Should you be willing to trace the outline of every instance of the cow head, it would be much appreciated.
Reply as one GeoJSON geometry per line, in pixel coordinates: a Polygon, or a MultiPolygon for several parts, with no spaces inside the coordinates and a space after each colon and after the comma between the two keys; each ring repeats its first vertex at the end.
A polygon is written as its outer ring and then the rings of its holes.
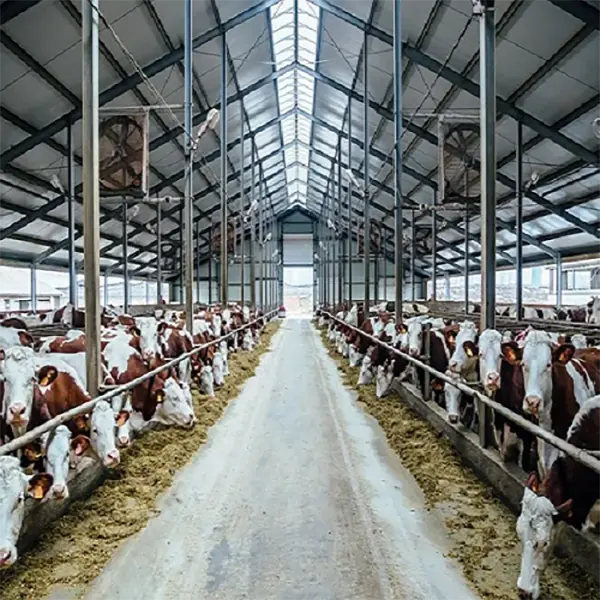
{"type": "Polygon", "coordinates": [[[582,334],[574,334],[571,338],[571,343],[575,349],[584,349],[588,347],[588,342],[586,336],[582,334]]]}
{"type": "Polygon", "coordinates": [[[544,568],[552,546],[554,529],[554,523],[569,514],[572,508],[572,501],[569,500],[556,508],[551,500],[544,495],[539,495],[537,473],[532,473],[527,480],[522,503],[521,513],[517,521],[516,530],[522,546],[522,551],[520,573],[517,582],[519,598],[530,600],[537,600],[540,595],[540,576],[544,568]]]}
{"type": "Polygon", "coordinates": [[[164,384],[164,400],[158,405],[153,419],[165,425],[172,425],[180,427],[189,428],[195,426],[196,420],[193,408],[179,382],[174,377],[169,377],[164,384]]]}
{"type": "Polygon", "coordinates": [[[214,397],[214,381],[213,370],[210,365],[204,365],[201,370],[200,377],[199,389],[201,393],[210,397],[214,397]]]}
{"type": "Polygon", "coordinates": [[[131,393],[123,393],[112,398],[111,403],[115,420],[117,443],[120,448],[125,448],[130,446],[132,439],[132,434],[130,424],[130,417],[133,410],[131,400],[131,393]]]}
{"type": "Polygon", "coordinates": [[[71,432],[65,425],[60,425],[44,438],[43,444],[45,448],[46,460],[46,470],[53,478],[53,483],[50,492],[49,497],[56,499],[65,499],[69,497],[67,482],[69,467],[71,432]]]}
{"type": "Polygon", "coordinates": [[[19,346],[14,346],[3,351],[2,370],[4,381],[4,409],[6,417],[6,423],[11,426],[16,435],[22,435],[26,431],[31,415],[33,403],[36,378],[36,369],[34,352],[30,348],[19,346]]]}
{"type": "Polygon", "coordinates": [[[246,329],[243,335],[242,344],[242,349],[248,351],[249,351],[253,350],[254,346],[254,340],[252,335],[252,331],[250,329],[246,329]]]}
{"type": "Polygon", "coordinates": [[[222,353],[218,351],[214,353],[212,363],[213,369],[214,385],[218,387],[222,386],[224,383],[224,359],[222,353]]]}
{"type": "Polygon", "coordinates": [[[373,377],[373,373],[371,368],[372,364],[372,360],[368,353],[364,357],[361,366],[358,379],[357,385],[367,385],[372,383],[373,377]]]}
{"type": "Polygon", "coordinates": [[[587,322],[592,324],[596,324],[600,323],[600,296],[593,296],[591,300],[587,305],[587,322]]]}
{"type": "Polygon", "coordinates": [[[376,379],[376,398],[382,398],[389,394],[393,380],[393,371],[392,366],[388,360],[385,364],[377,366],[376,379]]]}
{"type": "Polygon", "coordinates": [[[497,331],[493,329],[486,329],[481,334],[478,341],[479,355],[479,366],[481,381],[487,395],[491,395],[500,388],[500,379],[501,365],[503,353],[502,338],[501,334],[497,331]]]}
{"type": "Polygon", "coordinates": [[[120,462],[120,453],[116,446],[115,425],[116,425],[115,416],[112,406],[107,402],[102,400],[96,404],[92,412],[90,420],[90,440],[92,448],[105,467],[112,468],[116,467],[120,462]]]}
{"type": "Polygon", "coordinates": [[[358,352],[356,344],[350,344],[348,349],[349,367],[357,367],[361,363],[363,356],[358,352]]]}
{"type": "Polygon", "coordinates": [[[145,360],[148,360],[160,353],[159,340],[159,336],[168,325],[163,321],[159,322],[153,317],[138,317],[136,320],[137,328],[139,332],[139,343],[142,355],[145,360]]]}
{"type": "Polygon", "coordinates": [[[552,391],[552,361],[551,340],[545,332],[533,330],[528,333],[523,349],[522,358],[523,377],[525,389],[525,395],[523,403],[523,411],[538,417],[545,407],[544,405],[550,400],[552,391]]]}
{"type": "Polygon", "coordinates": [[[416,357],[420,356],[422,348],[423,338],[423,319],[418,317],[407,320],[407,333],[408,351],[409,355],[416,357]]]}
{"type": "MultiPolygon", "coordinates": [[[[446,384],[444,387],[444,392],[445,406],[446,408],[448,421],[452,424],[458,423],[460,414],[460,400],[461,394],[460,390],[452,385],[446,384]]],[[[449,372],[448,375],[452,375],[449,372]]]]}
{"type": "Polygon", "coordinates": [[[22,471],[17,458],[10,456],[2,456],[0,460],[0,568],[10,567],[15,563],[18,557],[16,545],[23,521],[25,510],[25,497],[31,497],[37,500],[43,499],[53,483],[52,476],[47,473],[37,474],[31,477],[26,476],[22,471]]]}
{"type": "Polygon", "coordinates": [[[474,351],[477,334],[477,327],[475,323],[471,321],[466,321],[460,324],[459,330],[454,340],[455,348],[450,358],[448,366],[449,370],[453,373],[459,374],[465,370],[476,361],[476,355],[474,351]]]}

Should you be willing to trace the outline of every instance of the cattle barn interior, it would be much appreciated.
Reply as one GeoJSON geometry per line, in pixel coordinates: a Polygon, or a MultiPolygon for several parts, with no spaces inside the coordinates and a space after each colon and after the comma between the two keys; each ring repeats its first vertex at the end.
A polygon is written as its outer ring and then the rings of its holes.
{"type": "Polygon", "coordinates": [[[10,275],[0,282],[0,599],[5,600],[226,599],[599,600],[600,588],[600,1],[586,0],[0,0],[0,268],[10,275]],[[50,276],[66,283],[55,290],[45,283],[50,276]]]}

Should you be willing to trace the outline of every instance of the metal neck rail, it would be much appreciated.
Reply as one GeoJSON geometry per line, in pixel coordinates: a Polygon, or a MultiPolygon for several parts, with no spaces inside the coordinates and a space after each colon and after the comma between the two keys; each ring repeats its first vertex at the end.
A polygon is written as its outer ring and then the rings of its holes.
{"type": "Polygon", "coordinates": [[[600,475],[600,461],[591,454],[582,449],[575,446],[534,424],[495,401],[466,385],[434,369],[420,360],[416,359],[373,336],[368,334],[338,318],[326,311],[321,310],[321,313],[326,315],[333,320],[349,328],[370,340],[375,344],[378,344],[394,354],[425,370],[435,377],[454,387],[492,409],[519,426],[558,449],[600,475]]]}
{"type": "Polygon", "coordinates": [[[90,413],[100,401],[106,401],[120,394],[131,390],[138,385],[150,379],[164,370],[174,367],[183,361],[195,355],[204,349],[214,346],[264,319],[270,319],[278,310],[272,310],[263,316],[248,323],[210,342],[196,346],[190,351],[176,358],[130,382],[113,388],[97,397],[72,409],[60,414],[39,426],[7,443],[0,447],[0,457],[7,455],[25,446],[50,431],[79,415],[90,413]]]}

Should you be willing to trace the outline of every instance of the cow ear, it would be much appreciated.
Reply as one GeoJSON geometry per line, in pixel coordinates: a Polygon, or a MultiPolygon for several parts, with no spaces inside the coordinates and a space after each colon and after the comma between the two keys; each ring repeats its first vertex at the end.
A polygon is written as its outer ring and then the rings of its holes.
{"type": "Polygon", "coordinates": [[[48,386],[57,378],[58,374],[58,370],[53,366],[47,365],[42,367],[38,373],[38,383],[42,386],[48,386]]]}
{"type": "Polygon", "coordinates": [[[0,348],[0,361],[6,360],[5,359],[5,350],[0,348]]]}
{"type": "Polygon", "coordinates": [[[501,347],[503,356],[506,361],[513,365],[517,365],[520,364],[522,356],[522,351],[516,342],[512,341],[503,343],[501,347]]]}
{"type": "Polygon", "coordinates": [[[37,500],[43,499],[53,484],[53,476],[47,473],[40,473],[32,476],[29,480],[27,491],[27,495],[37,500]]]}
{"type": "Polygon", "coordinates": [[[536,471],[530,473],[525,483],[525,486],[535,493],[537,494],[539,486],[539,481],[538,476],[536,471]]]}
{"type": "Polygon", "coordinates": [[[160,389],[155,392],[155,400],[157,404],[159,404],[163,403],[164,399],[164,390],[162,389],[160,389]]]}
{"type": "Polygon", "coordinates": [[[465,341],[463,344],[463,348],[467,356],[467,357],[471,358],[477,355],[478,351],[477,347],[473,341],[465,341]]]}
{"type": "Polygon", "coordinates": [[[164,321],[162,321],[158,323],[157,328],[157,333],[161,334],[167,327],[167,323],[164,321]]]}
{"type": "Polygon", "coordinates": [[[120,410],[118,414],[115,415],[115,423],[117,427],[121,427],[125,425],[125,424],[129,419],[130,415],[129,411],[120,410]]]}
{"type": "Polygon", "coordinates": [[[23,449],[23,454],[28,461],[34,462],[45,455],[44,449],[43,449],[40,444],[33,442],[35,443],[27,444],[23,449]]]}
{"type": "Polygon", "coordinates": [[[566,364],[572,359],[575,352],[575,347],[571,344],[562,344],[554,351],[553,358],[553,362],[558,362],[562,364],[566,364]]]}
{"type": "Polygon", "coordinates": [[[76,456],[80,456],[84,454],[90,447],[91,443],[88,437],[84,435],[78,435],[70,441],[70,446],[76,456]]]}
{"type": "Polygon", "coordinates": [[[444,382],[440,380],[436,379],[432,382],[431,387],[432,389],[437,392],[441,392],[444,388],[444,382]]]}
{"type": "Polygon", "coordinates": [[[141,333],[138,327],[134,325],[133,325],[129,327],[129,333],[135,336],[141,336],[141,333]]]}
{"type": "Polygon", "coordinates": [[[20,330],[18,334],[19,340],[22,346],[33,347],[34,343],[34,340],[30,332],[20,330]]]}
{"type": "Polygon", "coordinates": [[[75,426],[77,431],[84,432],[89,432],[89,415],[77,415],[73,420],[75,426]]]}
{"type": "Polygon", "coordinates": [[[572,519],[573,515],[573,499],[568,499],[563,503],[555,508],[555,512],[553,514],[553,520],[555,523],[564,520],[568,520],[572,519]]]}

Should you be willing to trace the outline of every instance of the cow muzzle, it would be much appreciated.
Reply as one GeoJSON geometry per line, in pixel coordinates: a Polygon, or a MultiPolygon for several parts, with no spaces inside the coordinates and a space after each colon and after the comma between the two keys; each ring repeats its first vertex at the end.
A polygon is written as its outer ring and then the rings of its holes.
{"type": "Polygon", "coordinates": [[[459,416],[456,414],[448,414],[448,419],[449,423],[453,424],[457,424],[459,420],[459,416]]]}
{"type": "Polygon", "coordinates": [[[29,420],[25,414],[26,408],[25,404],[20,403],[16,403],[11,405],[8,409],[6,422],[10,425],[26,425],[29,420]]]}
{"type": "Polygon", "coordinates": [[[523,590],[519,588],[518,591],[518,596],[520,600],[533,600],[533,596],[532,592],[530,592],[523,590]]]}
{"type": "Polygon", "coordinates": [[[11,549],[7,548],[0,548],[0,568],[12,566],[16,560],[16,552],[11,549]]]}
{"type": "Polygon", "coordinates": [[[413,357],[418,357],[419,353],[419,349],[417,348],[412,347],[410,348],[409,349],[409,355],[413,357]]]}
{"type": "Polygon", "coordinates": [[[524,400],[523,407],[524,412],[532,415],[538,417],[542,400],[540,396],[526,396],[524,400]]]}
{"type": "Polygon", "coordinates": [[[117,441],[120,448],[127,448],[130,446],[131,442],[130,438],[127,436],[120,436],[117,441]]]}
{"type": "Polygon", "coordinates": [[[52,487],[52,497],[59,500],[61,499],[65,499],[69,497],[68,489],[65,484],[57,484],[52,487]]]}
{"type": "Polygon", "coordinates": [[[453,373],[457,373],[456,374],[460,373],[461,369],[461,365],[457,362],[455,361],[451,361],[448,366],[449,370],[453,373]]]}
{"type": "Polygon", "coordinates": [[[500,387],[500,377],[498,373],[489,373],[487,376],[485,385],[486,389],[492,392],[497,391],[500,387]]]}
{"type": "Polygon", "coordinates": [[[104,459],[104,466],[108,468],[113,468],[117,466],[120,462],[120,454],[118,450],[113,450],[108,452],[104,459]]]}

